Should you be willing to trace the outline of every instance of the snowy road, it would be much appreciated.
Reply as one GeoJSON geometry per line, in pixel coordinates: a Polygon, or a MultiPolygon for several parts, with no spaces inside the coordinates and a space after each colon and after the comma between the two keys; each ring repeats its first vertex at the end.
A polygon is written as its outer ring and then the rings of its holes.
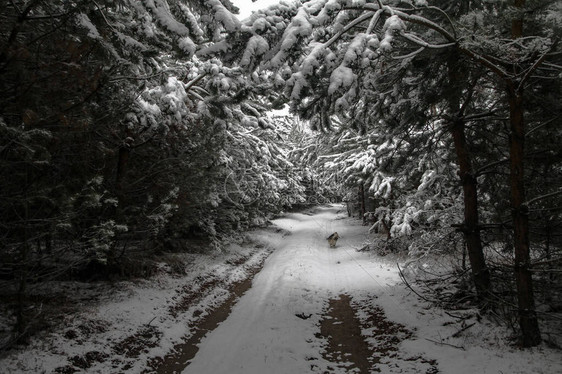
{"type": "MultiPolygon", "coordinates": [[[[372,255],[357,252],[365,238],[365,228],[356,222],[344,218],[341,206],[325,208],[321,208],[312,215],[302,214],[290,214],[285,218],[274,220],[275,224],[290,232],[266,262],[264,268],[254,279],[252,288],[239,300],[228,319],[202,341],[199,352],[183,373],[190,374],[213,373],[217,374],[290,373],[324,372],[330,365],[321,355],[323,341],[317,337],[319,322],[326,310],[328,301],[343,293],[355,295],[366,292],[383,294],[382,290],[387,282],[396,283],[396,273],[389,272],[387,267],[374,262],[372,255]],[[333,231],[339,232],[340,238],[335,249],[330,248],[326,239],[333,231]]],[[[330,372],[337,370],[333,366],[330,372]]]]}
{"type": "MultiPolygon", "coordinates": [[[[469,308],[448,312],[416,297],[399,279],[396,261],[410,261],[404,255],[381,257],[372,252],[357,252],[371,236],[358,220],[346,217],[343,205],[318,208],[308,213],[292,213],[275,220],[273,226],[248,233],[248,242],[235,244],[220,254],[196,255],[184,254],[191,262],[184,276],[170,275],[164,272],[144,282],[124,282],[109,293],[103,284],[98,286],[99,301],[85,305],[80,311],[65,317],[64,324],[49,335],[37,336],[29,345],[0,357],[0,373],[50,373],[83,372],[94,374],[116,373],[255,374],[425,373],[464,374],[532,373],[537,374],[562,373],[561,350],[544,345],[523,351],[513,344],[512,331],[469,308]],[[326,238],[336,230],[341,236],[336,248],[330,249],[326,238]]],[[[84,291],[97,285],[71,283],[84,291]]],[[[433,258],[428,255],[416,262],[422,267],[433,258]]],[[[453,259],[439,258],[444,263],[453,259]]]]}
{"type": "Polygon", "coordinates": [[[276,225],[292,233],[274,245],[278,248],[267,260],[261,272],[255,276],[252,286],[239,300],[226,320],[201,340],[198,352],[182,373],[187,374],[243,374],[366,373],[371,372],[394,373],[471,373],[562,373],[562,363],[557,351],[543,347],[524,351],[512,346],[502,328],[492,324],[476,322],[476,312],[473,319],[462,322],[439,309],[414,297],[400,281],[395,264],[368,252],[357,252],[367,239],[367,230],[359,221],[345,217],[343,206],[322,207],[309,214],[294,213],[273,221],[276,225]],[[351,338],[361,341],[359,349],[346,350],[345,345],[354,331],[362,331],[351,338]],[[326,238],[335,231],[340,234],[336,249],[330,249],[326,238]],[[329,336],[338,333],[338,324],[340,339],[329,336]],[[461,326],[474,324],[465,330],[461,326]]]}

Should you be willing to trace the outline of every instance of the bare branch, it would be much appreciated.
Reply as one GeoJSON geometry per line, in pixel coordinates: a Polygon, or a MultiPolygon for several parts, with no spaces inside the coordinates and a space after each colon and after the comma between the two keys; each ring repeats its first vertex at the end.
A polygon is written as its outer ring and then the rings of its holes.
{"type": "Polygon", "coordinates": [[[427,338],[424,338],[427,340],[436,344],[449,346],[455,348],[463,350],[467,350],[465,348],[461,346],[457,346],[452,344],[446,343],[441,341],[441,342],[427,338]]]}
{"type": "Polygon", "coordinates": [[[491,169],[491,168],[504,163],[506,163],[510,160],[507,158],[505,158],[498,161],[493,162],[483,166],[477,170],[476,169],[475,175],[476,177],[484,173],[486,170],[491,169]]]}
{"type": "Polygon", "coordinates": [[[401,33],[401,36],[410,41],[425,48],[435,49],[448,48],[454,46],[455,46],[456,42],[444,44],[431,44],[423,40],[417,36],[413,34],[407,33],[401,33]]]}
{"type": "Polygon", "coordinates": [[[413,57],[418,54],[425,50],[423,46],[413,52],[410,53],[406,55],[398,56],[394,56],[391,58],[396,59],[404,59],[413,57]]]}
{"type": "Polygon", "coordinates": [[[505,79],[510,75],[499,66],[491,61],[487,58],[469,49],[463,47],[459,45],[458,48],[459,51],[473,59],[478,62],[485,67],[489,68],[493,72],[499,76],[500,78],[505,79]]]}
{"type": "Polygon", "coordinates": [[[406,279],[404,274],[398,263],[396,264],[399,271],[399,275],[401,279],[408,288],[417,296],[421,299],[422,299],[429,302],[433,302],[433,301],[425,297],[419,293],[415,290],[413,288],[406,279]]]}
{"type": "Polygon", "coordinates": [[[189,90],[202,79],[208,74],[206,73],[202,73],[192,80],[190,82],[186,83],[185,90],[187,91],[189,90]]]}
{"type": "Polygon", "coordinates": [[[496,113],[493,111],[487,111],[489,112],[478,113],[470,115],[464,117],[462,118],[466,121],[473,121],[491,117],[492,116],[496,113]]]}
{"type": "Polygon", "coordinates": [[[554,45],[554,43],[550,46],[549,50],[544,53],[543,54],[540,58],[536,60],[534,64],[530,67],[524,76],[521,80],[518,87],[517,88],[518,91],[521,91],[526,81],[529,79],[531,75],[535,70],[539,68],[539,67],[546,58],[551,49],[554,45]]]}
{"type": "Polygon", "coordinates": [[[544,122],[529,130],[525,135],[526,136],[527,136],[541,128],[547,126],[553,122],[559,119],[560,119],[560,115],[549,120],[544,122]]]}
{"type": "Polygon", "coordinates": [[[546,61],[543,65],[553,69],[556,71],[562,71],[562,65],[558,65],[553,63],[546,63],[546,61]]]}
{"type": "Polygon", "coordinates": [[[443,14],[447,19],[448,20],[453,31],[453,36],[454,34],[455,40],[457,38],[456,31],[454,24],[449,16],[446,12],[439,8],[434,6],[428,6],[427,9],[435,10],[443,14]]]}
{"type": "Polygon", "coordinates": [[[99,4],[94,0],[93,2],[96,6],[101,14],[106,24],[114,31],[116,31],[112,25],[110,23],[106,17],[105,14],[99,4]]]}
{"type": "Polygon", "coordinates": [[[528,205],[527,206],[537,201],[538,201],[551,197],[559,195],[562,195],[562,188],[560,188],[560,189],[554,192],[536,197],[525,202],[524,205],[528,205]]]}

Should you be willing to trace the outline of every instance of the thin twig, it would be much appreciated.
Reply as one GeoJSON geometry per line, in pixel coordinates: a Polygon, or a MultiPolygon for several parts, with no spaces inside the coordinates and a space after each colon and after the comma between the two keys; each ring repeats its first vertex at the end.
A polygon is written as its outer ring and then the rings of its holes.
{"type": "Polygon", "coordinates": [[[451,344],[443,342],[436,341],[428,338],[424,338],[428,341],[441,345],[445,345],[453,347],[458,349],[465,350],[465,348],[461,346],[458,346],[451,344]]]}
{"type": "Polygon", "coordinates": [[[413,288],[408,282],[405,277],[398,263],[397,264],[397,265],[399,272],[400,277],[407,287],[415,294],[422,299],[429,302],[433,303],[433,301],[428,299],[425,297],[421,295],[416,291],[413,288]]]}
{"type": "Polygon", "coordinates": [[[465,326],[461,329],[459,330],[455,333],[450,336],[452,337],[457,337],[464,331],[475,325],[477,323],[472,323],[472,324],[465,326]]]}

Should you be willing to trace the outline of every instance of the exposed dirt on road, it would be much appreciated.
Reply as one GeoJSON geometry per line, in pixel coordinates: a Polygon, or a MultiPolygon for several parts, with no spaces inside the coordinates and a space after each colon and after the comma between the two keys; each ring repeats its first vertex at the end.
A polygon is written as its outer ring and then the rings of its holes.
{"type": "MultiPolygon", "coordinates": [[[[246,256],[225,262],[233,268],[245,266],[247,277],[237,282],[227,283],[212,273],[203,274],[179,289],[176,299],[168,308],[169,315],[174,318],[193,307],[206,296],[218,288],[222,289],[229,294],[228,298],[219,306],[213,310],[197,310],[194,314],[195,318],[201,314],[201,319],[197,319],[189,326],[193,334],[182,343],[175,346],[173,351],[164,357],[154,358],[148,362],[148,369],[143,373],[179,373],[188,365],[189,361],[196,353],[198,349],[197,345],[207,332],[212,330],[228,317],[232,307],[243,293],[251,287],[253,277],[261,270],[268,255],[263,256],[259,262],[248,265],[253,255],[258,252],[263,250],[263,245],[257,244],[255,250],[246,256]]],[[[139,327],[137,332],[111,345],[106,352],[89,352],[85,355],[68,357],[68,363],[55,369],[56,373],[68,374],[86,370],[96,363],[111,360],[113,369],[117,372],[126,372],[131,369],[131,360],[135,360],[142,354],[159,345],[163,333],[149,323],[139,327]],[[126,360],[112,358],[113,354],[126,360]]],[[[78,337],[68,336],[73,340],[78,337]]],[[[266,249],[270,254],[272,249],[266,249]]]]}
{"type": "Polygon", "coordinates": [[[372,355],[370,348],[361,333],[361,326],[350,303],[351,298],[343,293],[338,299],[333,299],[329,301],[329,307],[327,312],[320,324],[320,336],[327,340],[327,344],[323,353],[324,358],[333,363],[337,366],[345,368],[350,373],[369,373],[372,363],[370,359],[372,355]]]}
{"type": "MultiPolygon", "coordinates": [[[[321,353],[325,359],[333,363],[334,367],[346,370],[346,373],[355,373],[366,374],[376,372],[394,373],[411,372],[407,370],[415,363],[417,368],[424,367],[426,374],[440,373],[436,362],[420,356],[412,357],[403,354],[400,350],[400,343],[413,336],[413,332],[407,329],[402,325],[388,320],[383,310],[378,307],[368,307],[364,305],[358,305],[349,295],[343,294],[336,298],[330,300],[328,309],[320,324],[320,332],[319,336],[326,340],[325,350],[321,353]],[[387,358],[393,361],[392,365],[387,364],[387,358]]],[[[326,371],[322,374],[329,374],[333,371],[326,371]]]]}
{"type": "Polygon", "coordinates": [[[198,345],[202,338],[209,332],[213,330],[228,317],[237,300],[251,287],[253,276],[260,270],[261,266],[253,269],[251,275],[246,279],[240,282],[234,284],[230,286],[231,295],[224,303],[214,310],[208,312],[206,316],[198,321],[197,325],[191,326],[193,333],[185,342],[175,345],[174,350],[162,358],[155,358],[149,363],[150,369],[143,373],[149,373],[168,374],[179,373],[188,366],[191,359],[195,356],[199,349],[198,345]]]}
{"type": "MultiPolygon", "coordinates": [[[[343,370],[349,373],[367,374],[377,372],[399,372],[410,367],[415,363],[417,367],[426,366],[425,374],[439,373],[436,362],[420,356],[416,357],[405,356],[399,349],[401,341],[413,337],[413,332],[401,325],[388,320],[383,310],[377,307],[373,308],[359,305],[348,295],[344,294],[328,301],[328,307],[321,320],[317,337],[325,341],[322,357],[333,364],[324,374],[329,374],[343,370]],[[386,358],[392,358],[392,366],[386,365],[386,358]]],[[[150,368],[144,374],[153,373],[164,374],[181,373],[200,350],[198,345],[208,332],[213,330],[228,317],[233,307],[241,296],[251,287],[253,275],[260,271],[257,267],[251,277],[231,286],[231,295],[226,302],[214,310],[210,311],[192,327],[193,334],[182,343],[175,346],[172,352],[165,356],[153,359],[149,364],[150,368]]],[[[312,362],[311,372],[318,373],[318,368],[312,362]]],[[[303,315],[298,318],[308,319],[309,315],[303,315]]]]}

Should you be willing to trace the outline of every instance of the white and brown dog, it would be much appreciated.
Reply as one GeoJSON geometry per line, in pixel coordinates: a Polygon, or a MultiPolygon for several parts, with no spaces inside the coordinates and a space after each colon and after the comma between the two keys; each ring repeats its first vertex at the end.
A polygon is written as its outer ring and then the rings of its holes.
{"type": "Polygon", "coordinates": [[[332,233],[327,239],[329,243],[330,247],[331,248],[335,248],[337,240],[339,239],[339,236],[337,232],[332,233]]]}

